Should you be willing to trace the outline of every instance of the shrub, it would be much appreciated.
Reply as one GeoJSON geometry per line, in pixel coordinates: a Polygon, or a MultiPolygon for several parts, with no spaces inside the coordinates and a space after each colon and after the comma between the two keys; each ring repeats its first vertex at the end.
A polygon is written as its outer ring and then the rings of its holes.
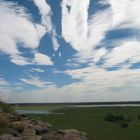
{"type": "Polygon", "coordinates": [[[12,128],[19,132],[23,132],[25,127],[24,123],[22,122],[18,124],[13,124],[12,128]]]}
{"type": "Polygon", "coordinates": [[[118,122],[123,121],[125,119],[123,115],[117,115],[119,116],[115,116],[115,121],[118,122]]]}
{"type": "Polygon", "coordinates": [[[105,120],[108,121],[113,122],[117,122],[115,123],[123,121],[125,119],[124,116],[120,115],[116,116],[112,114],[108,113],[105,117],[105,120]]]}
{"type": "Polygon", "coordinates": [[[0,114],[0,128],[5,128],[9,126],[10,124],[9,120],[5,115],[1,114],[0,114]]]}
{"type": "Polygon", "coordinates": [[[11,106],[7,104],[2,102],[1,100],[0,103],[0,111],[6,113],[15,113],[15,111],[11,106]]]}
{"type": "Polygon", "coordinates": [[[128,127],[128,123],[125,121],[124,120],[121,124],[122,129],[123,128],[127,128],[128,127]]]}
{"type": "Polygon", "coordinates": [[[138,119],[140,119],[140,115],[138,115],[138,119]]]}
{"type": "Polygon", "coordinates": [[[109,113],[105,116],[105,121],[114,121],[114,115],[113,115],[109,113]]]}
{"type": "Polygon", "coordinates": [[[126,119],[127,122],[132,122],[132,118],[130,116],[127,118],[126,119]]]}
{"type": "Polygon", "coordinates": [[[120,127],[127,128],[128,126],[128,122],[131,122],[132,121],[131,117],[126,118],[122,115],[114,115],[110,113],[108,113],[105,117],[105,121],[107,121],[120,124],[122,126],[120,127]]]}

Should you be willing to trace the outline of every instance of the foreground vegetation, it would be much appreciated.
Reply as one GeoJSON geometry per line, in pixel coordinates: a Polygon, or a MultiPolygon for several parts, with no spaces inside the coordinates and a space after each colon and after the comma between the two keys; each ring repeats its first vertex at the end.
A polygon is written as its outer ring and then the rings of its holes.
{"type": "MultiPolygon", "coordinates": [[[[75,128],[88,133],[89,137],[94,140],[139,140],[140,136],[139,129],[140,131],[140,107],[100,107],[86,108],[82,108],[58,107],[60,108],[52,107],[46,107],[48,110],[50,109],[56,112],[64,113],[65,114],[52,115],[46,116],[48,115],[27,115],[30,117],[36,119],[40,119],[44,121],[46,121],[50,123],[56,127],[63,129],[75,128]],[[113,114],[114,117],[116,122],[121,122],[121,120],[119,121],[115,118],[119,118],[123,120],[127,120],[129,124],[127,127],[122,127],[117,123],[112,123],[112,121],[106,121],[105,117],[108,113],[113,114]]],[[[36,109],[41,109],[43,108],[41,107],[36,107],[36,109]]],[[[44,106],[43,109],[45,109],[45,107],[44,106]]],[[[24,108],[25,107],[21,108],[24,109],[24,108]]],[[[28,107],[25,108],[28,109],[28,107]]]]}

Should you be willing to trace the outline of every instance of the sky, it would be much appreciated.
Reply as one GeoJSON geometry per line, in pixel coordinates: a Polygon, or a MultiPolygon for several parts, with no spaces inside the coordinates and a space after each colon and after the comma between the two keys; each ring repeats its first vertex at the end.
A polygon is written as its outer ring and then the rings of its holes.
{"type": "Polygon", "coordinates": [[[140,0],[0,0],[0,96],[1,100],[11,103],[45,103],[54,102],[91,102],[126,101],[140,101],[140,9],[140,0]]]}

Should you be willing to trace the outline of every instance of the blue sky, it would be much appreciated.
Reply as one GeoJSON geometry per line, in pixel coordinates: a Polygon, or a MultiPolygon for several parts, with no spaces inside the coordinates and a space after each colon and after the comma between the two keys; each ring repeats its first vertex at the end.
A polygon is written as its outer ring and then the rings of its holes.
{"type": "Polygon", "coordinates": [[[140,10],[140,0],[62,0],[0,0],[0,82],[0,97],[7,102],[81,102],[116,101],[135,101],[140,100],[140,27],[140,10]]]}

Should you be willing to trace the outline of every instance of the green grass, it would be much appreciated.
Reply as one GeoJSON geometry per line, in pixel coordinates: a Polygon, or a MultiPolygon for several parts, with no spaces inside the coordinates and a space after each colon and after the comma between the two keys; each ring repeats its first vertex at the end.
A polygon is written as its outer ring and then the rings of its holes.
{"type": "MultiPolygon", "coordinates": [[[[62,115],[52,115],[48,116],[44,115],[29,115],[29,117],[37,119],[38,118],[44,121],[46,121],[50,123],[56,127],[62,129],[75,128],[88,133],[89,137],[94,140],[139,140],[140,138],[140,119],[138,119],[138,115],[140,115],[140,107],[103,107],[83,108],[67,108],[59,107],[59,108],[54,108],[54,110],[56,109],[56,113],[57,112],[65,113],[62,115]],[[118,115],[123,115],[127,117],[131,117],[132,118],[132,122],[130,123],[128,128],[120,128],[122,127],[118,124],[113,123],[109,122],[106,122],[104,119],[105,115],[109,112],[118,115]]],[[[53,109],[53,108],[54,107],[50,108],[53,109]]]]}

